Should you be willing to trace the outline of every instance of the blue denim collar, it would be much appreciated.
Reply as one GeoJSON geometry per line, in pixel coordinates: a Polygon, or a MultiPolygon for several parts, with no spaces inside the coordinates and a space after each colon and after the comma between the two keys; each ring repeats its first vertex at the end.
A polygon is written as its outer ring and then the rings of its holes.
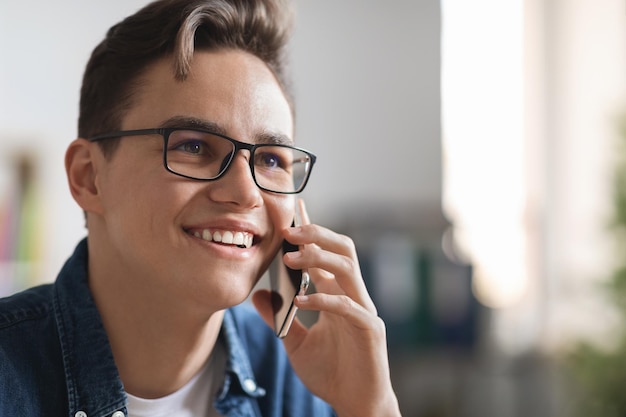
{"type": "Polygon", "coordinates": [[[248,355],[239,336],[234,318],[230,310],[226,310],[224,316],[221,333],[221,336],[226,344],[228,354],[227,367],[226,365],[227,376],[224,384],[222,388],[218,393],[217,400],[220,401],[228,394],[230,389],[237,388],[247,395],[256,398],[261,397],[266,394],[265,390],[257,385],[252,369],[248,355]],[[233,387],[230,380],[229,375],[233,375],[238,383],[238,387],[233,387]]]}
{"type": "Polygon", "coordinates": [[[85,238],[77,247],[73,255],[63,267],[55,284],[54,309],[60,340],[68,392],[69,406],[69,415],[73,416],[81,410],[89,417],[105,416],[124,409],[126,402],[126,395],[115,364],[109,342],[98,311],[89,289],[87,274],[87,242],[85,238]]]}
{"type": "MultiPolygon", "coordinates": [[[[54,311],[60,339],[69,400],[69,416],[75,416],[77,412],[84,411],[88,417],[98,417],[109,416],[116,411],[126,412],[127,399],[100,316],[88,286],[87,266],[88,262],[87,238],[80,242],[71,258],[66,262],[55,284],[54,311]]],[[[217,396],[216,405],[225,412],[226,404],[232,404],[228,397],[241,395],[257,398],[265,395],[265,390],[257,385],[248,355],[239,335],[235,319],[230,310],[225,311],[220,337],[226,347],[228,357],[224,383],[217,396]]]]}

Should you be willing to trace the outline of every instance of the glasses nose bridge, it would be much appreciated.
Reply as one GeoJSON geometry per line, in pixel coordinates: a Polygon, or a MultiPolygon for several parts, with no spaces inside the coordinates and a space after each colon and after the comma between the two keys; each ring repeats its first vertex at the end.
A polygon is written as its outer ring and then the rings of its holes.
{"type": "Polygon", "coordinates": [[[240,151],[245,150],[249,151],[248,160],[248,164],[251,171],[252,176],[254,179],[254,165],[252,156],[257,146],[256,145],[236,140],[237,139],[228,138],[234,147],[232,154],[227,166],[222,170],[222,176],[229,170],[235,160],[237,155],[240,151]]]}
{"type": "Polygon", "coordinates": [[[246,150],[250,151],[251,156],[253,152],[256,147],[256,145],[243,142],[233,139],[231,139],[231,141],[234,145],[234,154],[236,154],[240,151],[242,150],[246,150]]]}
{"type": "Polygon", "coordinates": [[[235,159],[238,153],[243,150],[249,150],[248,160],[251,170],[253,170],[253,160],[252,156],[256,147],[256,145],[244,142],[239,141],[234,139],[230,139],[234,146],[233,154],[231,160],[231,164],[235,159]]]}

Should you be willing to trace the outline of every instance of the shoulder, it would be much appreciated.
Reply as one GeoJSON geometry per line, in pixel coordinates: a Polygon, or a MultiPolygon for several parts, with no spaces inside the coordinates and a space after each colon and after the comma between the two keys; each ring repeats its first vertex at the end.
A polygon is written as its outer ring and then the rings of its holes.
{"type": "Polygon", "coordinates": [[[49,284],[32,288],[5,298],[0,299],[0,354],[7,355],[16,359],[21,358],[27,361],[30,354],[40,351],[38,356],[42,356],[51,344],[58,343],[57,331],[53,303],[53,285],[49,284]]]}
{"type": "Polygon", "coordinates": [[[46,405],[53,405],[60,410],[63,406],[65,387],[63,367],[54,316],[52,284],[30,289],[0,300],[0,386],[8,388],[0,390],[0,415],[41,415],[46,405]],[[45,386],[45,395],[36,394],[45,386]]]}
{"type": "Polygon", "coordinates": [[[0,298],[0,332],[11,327],[29,323],[46,317],[51,314],[52,306],[52,284],[47,284],[38,287],[34,287],[5,298],[0,298]]]}

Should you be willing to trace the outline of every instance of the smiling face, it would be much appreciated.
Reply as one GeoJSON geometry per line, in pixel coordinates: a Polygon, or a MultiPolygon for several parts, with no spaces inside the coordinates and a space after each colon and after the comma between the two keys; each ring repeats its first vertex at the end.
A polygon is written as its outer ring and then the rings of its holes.
{"type": "MultiPolygon", "coordinates": [[[[183,308],[222,309],[239,303],[245,299],[274,256],[282,239],[281,230],[289,226],[293,217],[294,197],[261,191],[255,184],[249,166],[249,150],[243,150],[237,153],[227,173],[217,181],[203,182],[180,177],[166,171],[162,165],[163,138],[159,135],[125,136],[111,159],[97,158],[95,182],[100,197],[97,210],[87,209],[90,249],[90,274],[146,299],[177,303],[183,308]]],[[[182,83],[174,79],[170,59],[164,59],[152,64],[141,78],[138,92],[122,123],[121,130],[177,127],[208,126],[242,142],[259,143],[269,136],[290,139],[293,133],[293,122],[289,105],[273,74],[261,60],[243,51],[221,50],[195,53],[189,78],[182,83]]]]}

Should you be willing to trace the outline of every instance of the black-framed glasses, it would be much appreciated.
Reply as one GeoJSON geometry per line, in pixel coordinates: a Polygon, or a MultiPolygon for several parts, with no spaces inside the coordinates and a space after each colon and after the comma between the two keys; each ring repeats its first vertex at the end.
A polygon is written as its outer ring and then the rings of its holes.
{"type": "Polygon", "coordinates": [[[200,129],[172,128],[156,128],[113,132],[97,135],[88,139],[93,142],[114,138],[159,134],[164,138],[163,161],[166,170],[182,177],[203,181],[214,181],[222,177],[228,170],[237,152],[243,149],[250,151],[249,164],[254,181],[259,188],[266,191],[283,194],[295,194],[301,192],[307,184],[316,156],[307,150],[283,144],[248,144],[220,134],[200,129]]]}

